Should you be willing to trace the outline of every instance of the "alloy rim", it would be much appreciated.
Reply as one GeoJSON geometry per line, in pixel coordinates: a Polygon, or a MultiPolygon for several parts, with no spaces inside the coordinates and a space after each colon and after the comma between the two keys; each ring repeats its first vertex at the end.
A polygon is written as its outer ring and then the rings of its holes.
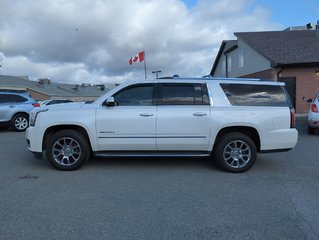
{"type": "Polygon", "coordinates": [[[24,117],[19,117],[15,119],[15,124],[14,122],[15,127],[19,130],[23,130],[27,128],[28,126],[28,120],[24,117]]]}
{"type": "Polygon", "coordinates": [[[75,139],[68,137],[64,137],[59,139],[53,144],[52,151],[52,153],[54,161],[60,165],[67,166],[71,166],[77,163],[79,160],[81,156],[81,149],[80,145],[75,139]]]}
{"type": "Polygon", "coordinates": [[[240,140],[235,140],[226,145],[224,149],[223,156],[225,163],[229,166],[233,168],[242,168],[246,166],[249,162],[251,158],[251,149],[248,144],[240,140]]]}

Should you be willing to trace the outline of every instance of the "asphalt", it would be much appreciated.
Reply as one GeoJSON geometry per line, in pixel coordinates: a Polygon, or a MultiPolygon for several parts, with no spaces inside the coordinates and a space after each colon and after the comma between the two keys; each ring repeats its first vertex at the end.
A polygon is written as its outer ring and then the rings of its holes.
{"type": "Polygon", "coordinates": [[[312,240],[319,239],[319,161],[318,157],[319,135],[308,136],[305,118],[297,118],[297,127],[299,131],[299,139],[296,148],[288,152],[259,155],[255,166],[247,172],[240,174],[227,173],[220,170],[209,159],[189,158],[126,158],[92,159],[78,171],[64,172],[55,170],[45,161],[37,160],[27,150],[23,133],[12,132],[5,129],[0,129],[0,239],[66,239],[70,240],[75,239],[181,239],[185,240],[204,239],[266,239],[312,240]]]}

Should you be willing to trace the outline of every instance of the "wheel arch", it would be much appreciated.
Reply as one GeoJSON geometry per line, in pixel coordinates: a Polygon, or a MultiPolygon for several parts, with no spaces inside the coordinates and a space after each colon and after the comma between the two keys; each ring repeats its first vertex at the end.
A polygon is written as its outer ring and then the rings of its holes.
{"type": "Polygon", "coordinates": [[[92,152],[92,148],[90,139],[87,131],[84,127],[77,125],[54,125],[56,126],[52,126],[47,129],[46,130],[43,136],[42,146],[42,150],[45,150],[49,138],[54,134],[59,131],[66,130],[74,130],[79,132],[85,137],[88,142],[90,149],[92,152]]]}
{"type": "Polygon", "coordinates": [[[260,148],[261,144],[260,140],[260,136],[258,132],[255,128],[246,126],[234,126],[230,127],[226,127],[220,130],[216,136],[215,143],[214,142],[213,151],[215,147],[217,142],[225,135],[229,133],[233,133],[238,132],[236,133],[241,133],[251,138],[254,143],[255,143],[257,150],[257,152],[260,152],[260,148]]]}
{"type": "Polygon", "coordinates": [[[16,112],[12,115],[11,120],[13,120],[16,116],[20,114],[25,115],[26,115],[28,118],[30,114],[27,112],[20,111],[16,112]]]}

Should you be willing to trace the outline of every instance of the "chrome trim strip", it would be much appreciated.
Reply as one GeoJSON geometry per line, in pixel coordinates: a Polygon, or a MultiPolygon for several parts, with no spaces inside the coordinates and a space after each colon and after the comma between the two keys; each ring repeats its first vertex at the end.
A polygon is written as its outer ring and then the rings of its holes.
{"type": "Polygon", "coordinates": [[[155,138],[159,139],[160,137],[160,139],[167,138],[187,138],[200,139],[204,139],[207,137],[205,136],[162,136],[158,137],[154,136],[142,136],[138,137],[132,136],[134,137],[130,136],[108,136],[106,137],[97,137],[100,138],[155,138]]]}

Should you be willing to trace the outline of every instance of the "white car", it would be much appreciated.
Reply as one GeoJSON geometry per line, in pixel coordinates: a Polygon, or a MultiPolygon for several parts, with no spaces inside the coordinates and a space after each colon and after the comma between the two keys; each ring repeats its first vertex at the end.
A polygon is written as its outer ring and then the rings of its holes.
{"type": "Polygon", "coordinates": [[[67,99],[55,99],[51,100],[47,100],[39,102],[41,106],[44,106],[58,104],[67,103],[74,102],[73,100],[67,99]]]}
{"type": "Polygon", "coordinates": [[[74,170],[79,168],[90,158],[91,154],[102,157],[119,156],[210,156],[225,170],[232,172],[242,172],[248,170],[255,163],[258,153],[277,151],[286,151],[292,149],[297,143],[298,133],[294,126],[295,116],[283,83],[251,79],[179,78],[171,78],[127,82],[115,88],[92,103],[71,103],[59,106],[45,106],[31,113],[30,126],[27,130],[26,135],[28,149],[37,156],[42,156],[44,152],[52,166],[60,170],[74,170]]]}
{"type": "Polygon", "coordinates": [[[319,93],[317,93],[314,99],[309,99],[308,102],[310,103],[310,107],[308,113],[308,134],[315,134],[317,130],[319,127],[319,93]]]}

